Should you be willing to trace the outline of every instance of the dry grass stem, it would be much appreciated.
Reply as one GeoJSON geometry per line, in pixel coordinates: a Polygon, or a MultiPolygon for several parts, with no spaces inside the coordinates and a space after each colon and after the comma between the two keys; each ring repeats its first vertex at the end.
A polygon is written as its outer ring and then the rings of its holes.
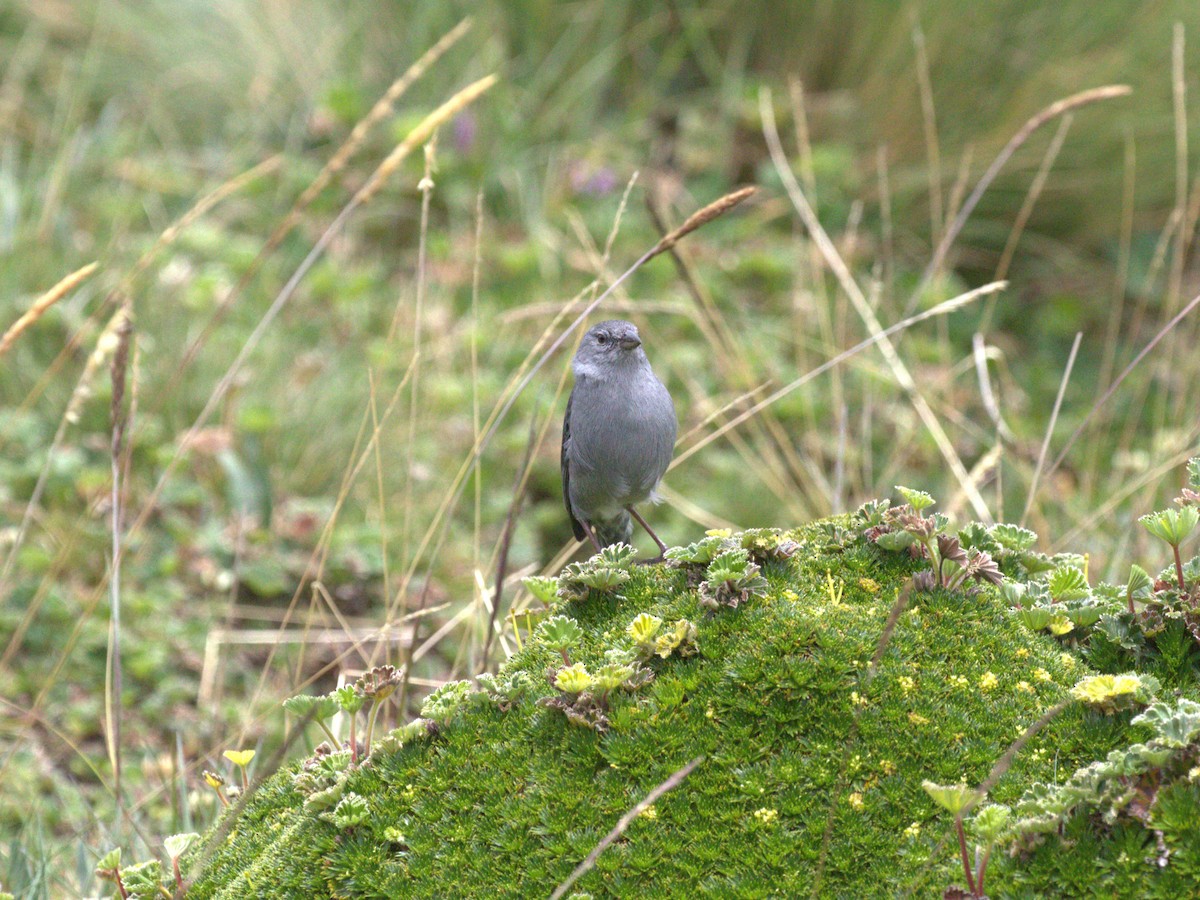
{"type": "Polygon", "coordinates": [[[1144,358],[1184,319],[1200,304],[1200,295],[1197,295],[1154,336],[1126,367],[1088,411],[1046,473],[1046,477],[1054,473],[1062,463],[1091,420],[1113,395],[1124,381],[1144,358]]]}
{"type": "Polygon", "coordinates": [[[69,274],[37,299],[28,310],[17,319],[0,338],[0,358],[8,351],[22,333],[35,323],[56,303],[93,275],[98,270],[98,262],[92,262],[69,274]]]}
{"type": "Polygon", "coordinates": [[[814,241],[820,248],[824,258],[869,331],[877,336],[876,341],[897,382],[905,392],[958,482],[966,492],[976,514],[990,524],[992,517],[986,503],[976,487],[971,484],[967,470],[937,417],[921,393],[908,369],[899,356],[870,304],[821,224],[792,172],[779,138],[769,91],[762,90],[759,98],[763,129],[774,165],[797,212],[814,241]]]}
{"type": "Polygon", "coordinates": [[[414,149],[430,140],[436,130],[476,100],[497,83],[498,77],[493,74],[482,78],[462,89],[427,116],[392,151],[378,167],[364,186],[355,195],[349,206],[354,207],[369,202],[382,187],[402,162],[414,149]]]}
{"type": "Polygon", "coordinates": [[[1051,120],[1086,105],[1129,95],[1133,90],[1127,85],[1110,85],[1082,91],[1053,103],[1029,119],[1013,136],[993,161],[959,211],[941,239],[913,295],[912,303],[917,301],[925,288],[941,270],[947,253],[981,198],[1011,157],[1028,139],[1034,132],[1051,120]]]}
{"type": "Polygon", "coordinates": [[[184,370],[206,342],[232,305],[257,274],[266,260],[300,221],[303,213],[341,170],[362,144],[370,130],[390,114],[401,96],[470,29],[472,19],[466,18],[445,35],[392,84],[363,119],[356,123],[350,134],[296,201],[280,223],[274,228],[266,241],[237,282],[220,302],[206,326],[185,351],[180,371],[184,370]]]}
{"type": "Polygon", "coordinates": [[[111,550],[112,558],[109,579],[111,611],[107,660],[105,700],[106,724],[105,734],[110,763],[112,767],[117,821],[122,818],[123,812],[121,723],[123,716],[122,692],[123,686],[121,608],[121,547],[122,525],[121,456],[127,417],[124,402],[133,328],[131,309],[127,300],[120,308],[116,317],[116,344],[110,368],[112,387],[110,412],[111,430],[111,478],[110,501],[111,550]]]}
{"type": "Polygon", "coordinates": [[[551,896],[551,900],[560,900],[575,882],[593,867],[604,850],[620,837],[636,817],[646,810],[661,796],[676,787],[704,760],[704,756],[698,756],[679,769],[652,790],[632,808],[624,814],[615,826],[596,846],[588,855],[556,889],[551,896]]]}
{"type": "Polygon", "coordinates": [[[928,183],[930,194],[930,235],[941,234],[944,223],[940,147],[937,129],[936,113],[930,74],[930,67],[924,33],[918,21],[913,24],[912,39],[916,56],[916,67],[928,166],[928,183]]]}
{"type": "Polygon", "coordinates": [[[651,258],[670,249],[681,239],[697,229],[719,217],[754,194],[758,189],[753,186],[747,186],[725,195],[702,208],[690,216],[678,227],[661,239],[646,259],[651,258]]]}
{"type": "Polygon", "coordinates": [[[1077,332],[1062,377],[1050,418],[1030,484],[1023,513],[1019,525],[1024,526],[1032,508],[1039,484],[1039,480],[1046,458],[1049,446],[1061,408],[1064,396],[1083,336],[1083,332],[1077,332]]]}
{"type": "Polygon", "coordinates": [[[986,285],[942,303],[926,311],[910,317],[876,333],[813,369],[759,401],[719,428],[676,455],[671,464],[672,469],[709,444],[774,402],[865,349],[885,341],[891,336],[928,319],[948,314],[970,303],[1007,287],[1007,282],[998,282],[986,285]]]}

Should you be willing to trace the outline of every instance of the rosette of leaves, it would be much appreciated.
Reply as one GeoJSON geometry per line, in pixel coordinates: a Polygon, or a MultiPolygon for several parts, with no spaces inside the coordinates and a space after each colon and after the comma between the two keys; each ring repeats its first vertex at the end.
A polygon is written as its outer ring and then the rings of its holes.
{"type": "Polygon", "coordinates": [[[529,576],[522,579],[524,585],[536,599],[549,606],[556,602],[559,585],[559,578],[548,576],[529,576]]]}
{"type": "Polygon", "coordinates": [[[538,702],[550,708],[559,710],[573,723],[602,732],[607,729],[608,721],[591,688],[593,683],[592,675],[582,662],[556,669],[548,673],[550,683],[558,693],[543,698],[538,702]]]}
{"type": "Polygon", "coordinates": [[[693,656],[699,652],[697,640],[697,625],[686,619],[680,619],[659,633],[653,642],[653,654],[665,659],[674,653],[683,658],[693,656]]]}
{"type": "Polygon", "coordinates": [[[579,644],[583,636],[583,631],[573,619],[564,615],[555,615],[539,624],[535,633],[536,637],[548,647],[561,655],[564,665],[570,666],[571,662],[568,651],[579,644]]]}
{"type": "Polygon", "coordinates": [[[1057,565],[1074,564],[1079,560],[1072,554],[1062,554],[1051,557],[1034,549],[1038,534],[1028,529],[1008,523],[1000,523],[988,526],[973,521],[960,529],[958,535],[963,548],[975,548],[985,551],[1003,567],[1008,567],[1008,571],[1012,571],[1011,564],[1018,565],[1026,577],[1032,577],[1053,570],[1057,565]]]}
{"type": "Polygon", "coordinates": [[[533,680],[527,671],[518,670],[508,674],[496,675],[489,673],[482,673],[475,678],[481,690],[476,696],[485,697],[503,712],[507,712],[528,694],[533,685],[533,680]]]}
{"type": "Polygon", "coordinates": [[[293,786],[302,794],[306,796],[305,807],[311,809],[322,810],[336,803],[344,789],[345,777],[351,762],[349,750],[330,752],[328,748],[319,748],[316,754],[303,762],[299,770],[292,778],[293,786]]]}
{"type": "Polygon", "coordinates": [[[1125,673],[1117,675],[1103,674],[1084,678],[1071,689],[1071,695],[1089,707],[1105,714],[1110,715],[1118,711],[1148,704],[1161,687],[1157,679],[1147,674],[1125,673]]]}
{"type": "Polygon", "coordinates": [[[156,859],[134,864],[120,871],[125,893],[121,895],[132,900],[155,900],[171,893],[164,885],[167,876],[162,863],[156,859]]]}
{"type": "Polygon", "coordinates": [[[636,616],[627,627],[626,632],[633,641],[638,652],[643,658],[647,658],[655,652],[655,642],[663,622],[660,617],[644,612],[636,616]]]}
{"type": "Polygon", "coordinates": [[[838,521],[826,520],[816,524],[819,531],[818,549],[830,551],[840,551],[849,547],[859,539],[860,531],[856,531],[853,527],[849,527],[838,521]]]}
{"type": "Polygon", "coordinates": [[[663,619],[646,613],[641,613],[632,620],[626,631],[634,642],[638,658],[644,661],[654,656],[658,656],[664,659],[677,652],[680,657],[688,657],[699,652],[697,642],[697,629],[695,624],[686,619],[680,619],[663,630],[663,619]]]}
{"type": "Polygon", "coordinates": [[[541,705],[560,710],[573,723],[602,732],[607,730],[609,722],[607,715],[610,696],[617,689],[636,690],[653,679],[653,673],[638,662],[630,651],[613,649],[606,652],[604,663],[591,672],[581,662],[548,672],[550,683],[558,693],[541,699],[541,705]]]}
{"type": "Polygon", "coordinates": [[[344,795],[332,810],[321,813],[320,818],[333,824],[341,831],[349,830],[363,823],[368,818],[369,810],[366,799],[354,792],[350,792],[344,795]]]}
{"type": "Polygon", "coordinates": [[[636,555],[635,549],[626,544],[616,544],[605,548],[585,562],[569,564],[559,576],[557,596],[566,601],[579,601],[585,599],[593,591],[600,594],[614,594],[619,587],[629,580],[636,555]]]}
{"type": "Polygon", "coordinates": [[[851,526],[861,531],[884,526],[886,522],[886,516],[891,507],[890,501],[883,499],[867,500],[851,514],[851,526]]]}
{"type": "Polygon", "coordinates": [[[685,546],[668,548],[663,557],[670,563],[677,566],[705,567],[718,555],[734,545],[730,538],[723,535],[709,535],[699,541],[685,546]]]}
{"type": "Polygon", "coordinates": [[[437,733],[438,727],[433,721],[423,718],[416,718],[410,722],[394,729],[379,740],[375,753],[394,753],[413,741],[425,738],[437,733]]]}
{"type": "Polygon", "coordinates": [[[791,558],[800,549],[800,543],[788,537],[787,531],[775,528],[753,528],[741,533],[741,547],[747,551],[755,562],[760,565],[775,561],[784,561],[791,558]]]}
{"type": "Polygon", "coordinates": [[[439,725],[447,725],[473,691],[470,680],[458,680],[442,684],[427,696],[423,702],[420,716],[439,725]]]}
{"type": "Polygon", "coordinates": [[[768,588],[767,580],[761,575],[759,566],[752,562],[746,550],[738,548],[725,551],[713,559],[706,569],[704,581],[699,586],[699,601],[701,605],[714,610],[724,607],[735,608],[741,603],[751,598],[764,596],[768,588]]]}

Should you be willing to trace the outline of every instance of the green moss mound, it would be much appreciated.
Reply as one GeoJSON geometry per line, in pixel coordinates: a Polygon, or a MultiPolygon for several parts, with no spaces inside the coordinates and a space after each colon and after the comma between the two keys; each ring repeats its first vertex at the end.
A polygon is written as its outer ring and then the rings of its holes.
{"type": "MultiPolygon", "coordinates": [[[[686,570],[662,566],[635,568],[614,596],[593,594],[564,608],[584,633],[570,660],[599,668],[608,649],[631,646],[626,627],[641,612],[697,623],[699,654],[650,659],[656,678],[634,692],[613,694],[605,733],[575,724],[536,698],[555,694],[545,675],[562,657],[535,639],[507,663],[505,673],[530,672],[534,688],[505,712],[479,692],[462,703],[431,734],[397,748],[384,746],[347,778],[338,796],[357,795],[358,814],[331,821],[296,787],[300,764],[278,774],[259,790],[202,867],[195,857],[188,897],[548,897],[633,805],[690,760],[704,757],[692,773],[635,820],[571,889],[596,897],[932,896],[962,879],[951,821],[922,790],[921,781],[980,783],[1016,737],[1090,671],[1053,640],[1023,627],[993,592],[913,592],[871,680],[865,677],[899,593],[917,565],[907,554],[888,554],[861,541],[839,550],[816,525],[788,534],[800,547],[790,559],[764,563],[765,595],[713,613],[703,607],[686,570]]],[[[996,857],[986,883],[991,897],[1081,894],[1153,896],[1162,878],[1162,897],[1179,888],[1180,866],[1162,875],[1146,860],[1148,834],[1102,833],[1080,816],[1070,843],[1046,842],[1019,861],[996,857]]],[[[1011,803],[1034,781],[1053,782],[1130,741],[1129,715],[1101,716],[1073,703],[1031,740],[995,787],[990,799],[1011,803]]]]}

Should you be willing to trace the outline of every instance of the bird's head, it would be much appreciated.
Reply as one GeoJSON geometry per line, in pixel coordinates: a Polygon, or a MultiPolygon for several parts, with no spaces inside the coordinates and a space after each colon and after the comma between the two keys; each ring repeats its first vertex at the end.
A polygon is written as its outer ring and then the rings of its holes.
{"type": "Polygon", "coordinates": [[[575,355],[575,367],[577,372],[600,371],[628,365],[639,365],[646,359],[637,328],[633,323],[622,320],[611,320],[597,324],[587,331],[575,355]]]}

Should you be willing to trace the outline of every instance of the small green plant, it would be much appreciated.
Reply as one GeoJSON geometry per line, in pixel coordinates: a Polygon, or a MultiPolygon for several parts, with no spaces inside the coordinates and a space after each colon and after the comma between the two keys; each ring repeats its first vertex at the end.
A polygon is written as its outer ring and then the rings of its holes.
{"type": "Polygon", "coordinates": [[[393,694],[403,677],[403,669],[398,669],[390,665],[382,665],[370,669],[360,677],[356,685],[358,692],[371,701],[366,737],[366,754],[370,755],[378,713],[383,703],[393,694]]]}
{"type": "Polygon", "coordinates": [[[472,690],[471,682],[467,680],[446,682],[439,686],[424,699],[420,715],[442,727],[447,724],[464,704],[472,690]]]}
{"type": "Polygon", "coordinates": [[[121,855],[121,848],[115,848],[104,855],[97,863],[95,870],[96,876],[102,880],[113,882],[121,898],[128,900],[129,894],[124,883],[120,869],[121,855]]]}
{"type": "Polygon", "coordinates": [[[564,615],[556,615],[542,622],[537,628],[536,635],[548,647],[561,655],[564,665],[571,665],[568,651],[582,640],[583,634],[582,630],[574,620],[564,615]]]}
{"type": "MultiPolygon", "coordinates": [[[[953,815],[956,834],[959,842],[960,857],[969,894],[953,886],[943,896],[952,897],[968,896],[972,898],[984,898],[983,884],[991,846],[990,842],[977,867],[973,865],[969,854],[963,819],[964,813],[982,798],[980,792],[962,783],[942,786],[926,779],[921,785],[934,802],[953,815]]],[[[976,857],[980,856],[978,847],[976,857]]]]}
{"type": "Polygon", "coordinates": [[[498,675],[483,673],[477,676],[476,680],[481,690],[477,695],[495,704],[502,712],[506,712],[527,695],[533,686],[533,678],[526,672],[519,669],[508,674],[498,675]]]}
{"type": "Polygon", "coordinates": [[[1200,792],[1194,788],[1200,769],[1195,762],[1200,751],[1200,704],[1184,698],[1172,703],[1157,701],[1132,719],[1132,724],[1147,726],[1153,734],[1147,741],[1110,752],[1106,758],[1078,769],[1071,777],[1055,785],[1033,784],[1012,807],[1012,815],[1001,837],[1016,851],[1027,850],[1050,835],[1060,834],[1065,821],[1078,811],[1094,813],[1108,830],[1124,820],[1155,828],[1157,844],[1168,853],[1193,845],[1200,832],[1200,792]]]}
{"type": "Polygon", "coordinates": [[[368,804],[365,798],[353,792],[347,792],[332,810],[320,814],[320,818],[331,823],[337,828],[342,831],[350,830],[361,824],[367,819],[369,812],[368,804]]]}
{"type": "Polygon", "coordinates": [[[177,893],[181,895],[185,892],[185,886],[180,867],[179,861],[182,856],[200,836],[194,832],[170,835],[164,841],[164,847],[171,864],[172,871],[177,893]]]}
{"type": "Polygon", "coordinates": [[[592,591],[601,594],[614,594],[617,588],[629,581],[637,553],[630,545],[616,544],[605,548],[585,562],[569,564],[558,578],[557,597],[569,601],[580,601],[587,598],[592,591]]]}
{"type": "Polygon", "coordinates": [[[544,604],[551,605],[556,601],[559,584],[558,578],[547,576],[528,576],[523,579],[523,583],[533,596],[544,604]]]}
{"type": "Polygon", "coordinates": [[[296,695],[284,701],[282,705],[286,711],[303,719],[309,719],[319,726],[333,746],[340,746],[340,742],[335,736],[327,723],[341,708],[336,698],[331,695],[316,696],[312,695],[296,695]]]}
{"type": "Polygon", "coordinates": [[[157,858],[126,867],[121,873],[121,879],[128,896],[132,900],[157,900],[171,894],[165,886],[166,874],[161,862],[157,858]]]}
{"type": "Polygon", "coordinates": [[[1200,521],[1200,511],[1194,506],[1188,505],[1177,509],[1169,508],[1142,516],[1138,521],[1144,526],[1149,533],[1170,545],[1173,555],[1178,588],[1182,591],[1186,590],[1183,564],[1179,547],[1189,537],[1200,521]]]}
{"type": "Polygon", "coordinates": [[[665,559],[676,565],[706,566],[719,554],[731,545],[728,535],[721,533],[709,535],[699,541],[683,547],[673,547],[668,549],[664,555],[665,559]]]}
{"type": "Polygon", "coordinates": [[[714,558],[707,567],[704,580],[699,587],[699,603],[713,611],[722,607],[735,608],[750,598],[765,596],[768,586],[766,579],[761,575],[759,566],[751,561],[749,553],[744,549],[738,548],[723,552],[714,558]]]}
{"type": "Polygon", "coordinates": [[[359,746],[356,735],[357,714],[365,703],[365,698],[354,685],[345,685],[333,691],[333,695],[342,711],[347,714],[348,728],[348,737],[347,744],[350,750],[352,763],[357,763],[359,756],[359,746]]]}
{"type": "Polygon", "coordinates": [[[548,678],[557,693],[539,700],[542,705],[559,710],[572,722],[602,732],[607,731],[610,694],[619,689],[635,691],[653,679],[653,673],[639,662],[632,651],[614,648],[606,651],[603,663],[592,672],[582,663],[549,670],[548,678]]]}
{"type": "Polygon", "coordinates": [[[1002,546],[999,541],[989,538],[985,541],[986,534],[977,530],[969,532],[966,544],[961,537],[948,534],[949,518],[939,513],[924,516],[924,511],[934,505],[936,501],[928,493],[897,485],[897,490],[906,502],[900,507],[885,507],[877,501],[860,507],[853,519],[863,530],[863,536],[883,549],[895,552],[906,551],[916,557],[931,560],[931,569],[914,575],[913,584],[921,591],[935,588],[958,589],[969,579],[999,585],[1003,577],[990,549],[1002,546]],[[947,563],[958,570],[947,570],[947,563]]]}
{"type": "Polygon", "coordinates": [[[1102,674],[1081,679],[1071,690],[1072,696],[1092,709],[1110,715],[1118,711],[1148,704],[1162,687],[1156,678],[1147,674],[1126,673],[1118,675],[1102,674]]]}
{"type": "Polygon", "coordinates": [[[662,618],[645,613],[641,613],[631,621],[626,631],[634,643],[638,658],[644,662],[655,656],[666,658],[675,652],[682,657],[691,656],[698,652],[697,639],[697,629],[694,623],[685,619],[680,619],[664,630],[662,618]]]}

